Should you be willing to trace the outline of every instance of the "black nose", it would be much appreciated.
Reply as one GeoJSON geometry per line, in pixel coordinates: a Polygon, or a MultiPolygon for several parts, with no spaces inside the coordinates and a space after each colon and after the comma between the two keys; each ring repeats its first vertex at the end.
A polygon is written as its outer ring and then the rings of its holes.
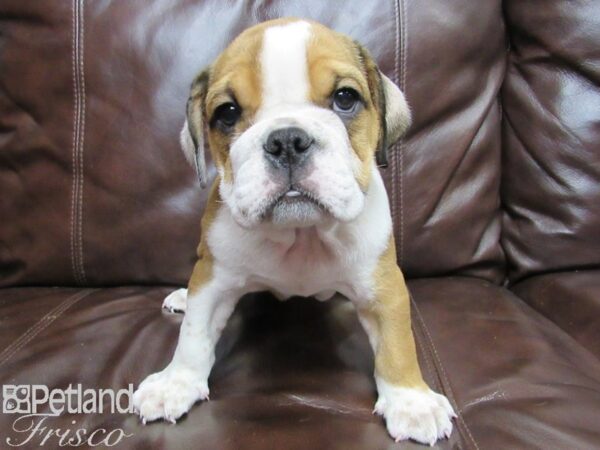
{"type": "Polygon", "coordinates": [[[289,127],[276,130],[270,133],[264,146],[267,158],[273,163],[277,165],[286,167],[300,164],[307,156],[313,143],[313,139],[302,129],[295,127],[289,127]]]}

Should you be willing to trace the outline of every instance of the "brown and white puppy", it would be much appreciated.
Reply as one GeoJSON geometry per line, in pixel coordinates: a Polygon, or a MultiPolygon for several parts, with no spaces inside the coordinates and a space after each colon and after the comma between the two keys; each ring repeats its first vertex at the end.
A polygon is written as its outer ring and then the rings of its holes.
{"type": "Polygon", "coordinates": [[[205,133],[218,171],[202,222],[203,232],[193,273],[187,289],[177,290],[165,299],[164,308],[186,311],[174,357],[165,369],[146,378],[134,394],[134,406],[144,422],[163,418],[173,422],[187,412],[196,401],[209,398],[208,377],[214,361],[214,347],[239,297],[249,292],[269,290],[282,299],[294,296],[313,296],[324,301],[338,292],[353,302],[375,353],[375,380],[379,396],[374,410],[385,418],[389,433],[397,440],[410,438],[429,445],[451,433],[454,411],[445,397],[432,391],[423,381],[417,360],[410,320],[409,294],[397,262],[387,195],[374,159],[384,157],[386,148],[400,137],[410,123],[410,113],[401,90],[382,74],[365,49],[347,37],[314,22],[292,19],[269,21],[246,30],[193,82],[187,108],[187,120],[182,131],[182,145],[188,159],[196,166],[201,183],[207,183],[203,150],[205,133]]]}

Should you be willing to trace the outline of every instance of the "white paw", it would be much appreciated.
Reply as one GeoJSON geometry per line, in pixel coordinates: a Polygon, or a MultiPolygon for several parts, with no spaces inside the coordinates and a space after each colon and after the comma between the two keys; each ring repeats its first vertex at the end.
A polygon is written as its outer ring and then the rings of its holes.
{"type": "Polygon", "coordinates": [[[167,310],[172,313],[177,312],[185,312],[186,308],[187,298],[187,289],[182,288],[174,291],[165,298],[162,305],[162,308],[167,310]]]}
{"type": "Polygon", "coordinates": [[[209,391],[206,379],[202,379],[196,372],[184,367],[174,367],[170,366],[160,372],[154,373],[145,379],[134,393],[133,398],[134,409],[144,423],[162,418],[173,423],[188,411],[196,401],[208,399],[209,391]]]}
{"type": "Polygon", "coordinates": [[[445,397],[430,390],[413,389],[393,386],[381,380],[377,380],[379,397],[375,405],[374,412],[384,417],[388,431],[396,442],[403,440],[410,439],[432,446],[439,439],[449,437],[452,431],[452,420],[456,415],[451,405],[445,397]]]}

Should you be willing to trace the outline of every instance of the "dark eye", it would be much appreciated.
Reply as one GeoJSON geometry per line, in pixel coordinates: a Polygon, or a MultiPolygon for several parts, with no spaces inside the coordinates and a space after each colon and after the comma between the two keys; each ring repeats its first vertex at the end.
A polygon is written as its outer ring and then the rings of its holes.
{"type": "Polygon", "coordinates": [[[335,91],[333,95],[333,107],[334,111],[345,112],[351,112],[355,107],[359,101],[359,95],[354,89],[350,88],[342,88],[335,91]]]}
{"type": "Polygon", "coordinates": [[[213,115],[212,119],[213,123],[219,123],[227,127],[232,127],[237,122],[241,115],[241,110],[239,106],[234,103],[230,102],[221,105],[217,107],[213,115]]]}

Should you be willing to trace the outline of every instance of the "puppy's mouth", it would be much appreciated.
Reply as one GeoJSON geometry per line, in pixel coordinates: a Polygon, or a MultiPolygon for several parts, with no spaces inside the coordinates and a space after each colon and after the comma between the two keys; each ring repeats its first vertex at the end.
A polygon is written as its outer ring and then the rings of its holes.
{"type": "Polygon", "coordinates": [[[287,203],[308,202],[313,203],[318,206],[323,207],[322,206],[315,196],[309,192],[295,187],[290,187],[288,190],[278,196],[274,203],[275,204],[283,202],[287,203]]]}
{"type": "Polygon", "coordinates": [[[311,226],[321,221],[327,213],[327,210],[314,194],[301,188],[295,186],[291,186],[275,197],[266,210],[263,218],[277,225],[292,226],[311,226]]]}

